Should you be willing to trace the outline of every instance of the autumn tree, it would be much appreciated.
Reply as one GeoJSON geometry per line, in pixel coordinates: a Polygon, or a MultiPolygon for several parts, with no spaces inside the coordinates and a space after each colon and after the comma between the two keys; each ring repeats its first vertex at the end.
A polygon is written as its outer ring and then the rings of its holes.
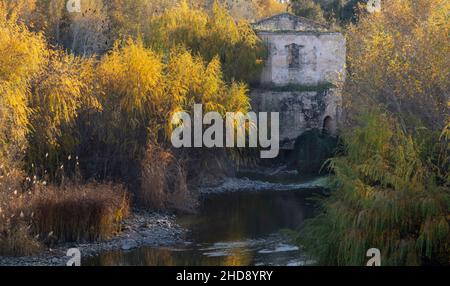
{"type": "Polygon", "coordinates": [[[90,110],[101,110],[102,108],[96,95],[93,91],[94,63],[93,59],[85,59],[71,55],[66,55],[63,51],[50,51],[50,55],[39,73],[32,82],[32,92],[29,102],[29,108],[33,111],[28,118],[32,127],[28,137],[28,147],[26,160],[27,164],[27,169],[35,174],[43,175],[47,173],[54,180],[57,172],[65,162],[68,156],[75,158],[76,151],[80,141],[80,134],[77,129],[77,122],[81,113],[90,110]]]}
{"type": "Polygon", "coordinates": [[[6,10],[6,14],[13,17],[17,20],[28,25],[31,25],[34,19],[36,8],[36,2],[38,1],[32,0],[2,0],[4,9],[6,10]]]}
{"type": "Polygon", "coordinates": [[[29,106],[29,100],[32,95],[30,85],[31,82],[41,69],[48,54],[45,41],[41,34],[35,34],[31,32],[22,24],[18,24],[16,16],[18,14],[13,13],[7,16],[8,11],[1,1],[0,4],[0,55],[0,103],[0,166],[10,162],[17,162],[21,157],[26,146],[26,137],[30,129],[30,125],[29,116],[32,111],[29,106]]]}
{"type": "Polygon", "coordinates": [[[124,162],[129,162],[129,166],[136,166],[149,142],[155,145],[167,145],[172,130],[171,117],[174,112],[181,111],[191,112],[195,103],[203,103],[206,111],[218,111],[224,114],[228,111],[239,111],[246,112],[249,108],[249,102],[246,85],[235,83],[229,84],[224,81],[221,68],[221,64],[217,57],[208,62],[201,57],[193,55],[186,49],[179,47],[171,49],[165,58],[162,53],[144,47],[141,41],[128,40],[122,44],[117,44],[113,51],[100,60],[95,72],[95,82],[99,84],[93,89],[99,96],[102,109],[101,112],[84,115],[82,122],[95,122],[95,124],[83,124],[84,140],[81,145],[89,147],[83,150],[90,157],[102,158],[101,167],[93,167],[97,172],[106,168],[110,175],[114,171],[120,173],[124,162]],[[89,142],[90,138],[96,138],[96,142],[89,142]]]}
{"type": "Polygon", "coordinates": [[[68,28],[69,24],[68,14],[66,8],[66,0],[43,0],[41,1],[36,1],[35,9],[33,13],[32,21],[32,25],[31,29],[42,32],[46,35],[46,39],[50,42],[54,44],[63,44],[63,40],[68,28]]]}
{"type": "Polygon", "coordinates": [[[111,23],[111,35],[114,40],[125,40],[131,37],[135,39],[150,32],[151,26],[149,25],[152,17],[162,14],[164,11],[177,5],[178,0],[154,0],[150,1],[146,0],[137,0],[133,1],[125,0],[114,0],[108,2],[108,13],[111,23]]]}
{"type": "Polygon", "coordinates": [[[442,130],[445,120],[449,113],[448,101],[449,97],[449,68],[450,64],[448,38],[450,25],[446,17],[450,7],[449,1],[439,0],[421,0],[419,1],[389,1],[383,4],[383,12],[371,14],[362,17],[356,25],[351,25],[348,30],[348,57],[349,75],[345,99],[351,111],[357,109],[362,105],[381,104],[398,117],[404,130],[410,131],[421,127],[425,127],[431,130],[442,130]]]}
{"type": "Polygon", "coordinates": [[[257,76],[262,68],[265,51],[264,46],[249,24],[243,21],[235,22],[228,12],[217,3],[215,4],[211,15],[203,11],[189,8],[187,2],[182,2],[179,7],[168,10],[160,16],[154,18],[152,22],[152,32],[145,39],[152,48],[163,50],[168,50],[178,45],[182,45],[193,52],[192,53],[201,55],[207,61],[211,61],[214,57],[218,56],[221,62],[225,80],[230,82],[231,80],[250,82],[257,76]]]}
{"type": "Polygon", "coordinates": [[[447,18],[450,8],[448,1],[440,0],[393,0],[384,2],[383,11],[379,13],[359,15],[359,21],[348,29],[348,55],[349,73],[344,93],[345,106],[348,120],[343,136],[342,152],[330,161],[331,170],[335,175],[330,186],[334,190],[330,196],[322,201],[323,213],[309,222],[298,238],[322,265],[363,265],[367,249],[375,247],[381,251],[383,265],[448,265],[450,258],[450,223],[449,219],[450,191],[450,141],[449,132],[450,108],[448,91],[449,59],[448,33],[450,28],[447,18]]]}

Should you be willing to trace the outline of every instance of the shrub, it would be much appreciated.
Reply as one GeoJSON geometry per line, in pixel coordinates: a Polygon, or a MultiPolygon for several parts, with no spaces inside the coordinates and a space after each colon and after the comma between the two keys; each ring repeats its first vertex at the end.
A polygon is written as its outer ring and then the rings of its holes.
{"type": "Polygon", "coordinates": [[[70,184],[59,188],[54,186],[41,189],[37,193],[33,198],[31,205],[33,215],[32,232],[38,234],[40,238],[48,242],[77,242],[102,240],[110,238],[121,230],[121,223],[125,217],[129,214],[129,203],[128,196],[124,188],[120,185],[91,183],[86,185],[74,184],[70,184]]]}
{"type": "MultiPolygon", "coordinates": [[[[377,112],[371,112],[358,119],[359,125],[343,137],[347,155],[331,159],[331,167],[336,175],[334,182],[335,191],[323,203],[324,213],[309,221],[301,235],[301,240],[320,265],[364,265],[367,249],[376,247],[382,251],[382,265],[401,265],[448,264],[450,251],[450,187],[448,161],[440,163],[433,160],[434,156],[429,154],[429,145],[425,145],[403,132],[395,120],[384,114],[377,112]]],[[[432,137],[437,148],[431,148],[435,154],[441,150],[440,146],[448,146],[448,142],[436,141],[436,137],[432,137]]]]}
{"type": "Polygon", "coordinates": [[[42,243],[51,244],[59,242],[76,242],[101,240],[109,238],[121,230],[121,222],[129,215],[129,199],[126,191],[121,185],[92,183],[88,184],[73,183],[62,186],[46,186],[46,182],[40,181],[35,177],[31,178],[26,178],[23,172],[16,169],[6,169],[0,165],[0,255],[22,256],[32,254],[40,249],[42,243]]]}
{"type": "Polygon", "coordinates": [[[155,145],[167,143],[174,126],[171,123],[171,116],[174,112],[181,111],[191,112],[195,103],[202,103],[205,107],[205,112],[217,111],[224,115],[229,111],[246,113],[250,106],[247,87],[242,83],[227,84],[224,80],[219,59],[215,57],[208,63],[201,56],[195,56],[184,48],[179,47],[171,49],[166,56],[144,47],[142,42],[129,40],[121,45],[117,44],[113,51],[101,59],[96,71],[98,91],[101,95],[102,111],[83,117],[82,129],[83,135],[82,147],[85,151],[80,157],[98,158],[100,162],[89,174],[103,172],[103,178],[109,176],[119,177],[129,184],[136,181],[137,168],[144,155],[148,141],[155,145]]]}
{"type": "Polygon", "coordinates": [[[51,51],[50,56],[42,70],[32,83],[32,91],[29,101],[29,107],[33,112],[28,116],[32,128],[28,136],[28,146],[26,156],[26,166],[32,167],[28,172],[42,176],[46,173],[54,180],[65,158],[75,153],[80,140],[80,132],[77,132],[77,122],[80,114],[88,110],[98,111],[102,109],[97,96],[93,91],[92,81],[94,72],[94,61],[88,58],[83,58],[65,54],[61,51],[51,51]]]}

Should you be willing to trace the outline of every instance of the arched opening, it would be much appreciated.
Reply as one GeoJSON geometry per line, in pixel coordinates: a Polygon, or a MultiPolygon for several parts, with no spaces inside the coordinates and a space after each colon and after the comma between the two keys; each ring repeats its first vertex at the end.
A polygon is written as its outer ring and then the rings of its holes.
{"type": "Polygon", "coordinates": [[[294,154],[295,161],[298,173],[301,174],[317,174],[322,171],[327,172],[327,168],[325,164],[329,158],[331,158],[335,153],[338,141],[336,137],[322,134],[321,129],[314,129],[307,131],[297,138],[295,145],[294,154]]]}
{"type": "Polygon", "coordinates": [[[323,128],[322,130],[323,134],[332,135],[334,132],[334,125],[333,118],[331,116],[327,116],[324,120],[323,124],[323,128]]]}

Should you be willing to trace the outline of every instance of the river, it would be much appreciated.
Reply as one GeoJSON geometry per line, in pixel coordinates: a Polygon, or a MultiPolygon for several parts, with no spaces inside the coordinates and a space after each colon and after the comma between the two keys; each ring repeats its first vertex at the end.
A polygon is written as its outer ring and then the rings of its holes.
{"type": "Polygon", "coordinates": [[[127,266],[263,266],[299,266],[313,264],[311,258],[286,235],[285,230],[298,230],[306,219],[312,217],[317,209],[315,201],[311,198],[321,192],[320,188],[312,187],[299,178],[296,183],[291,179],[286,181],[286,185],[275,189],[268,189],[267,184],[258,181],[250,182],[256,187],[254,191],[240,191],[211,193],[202,195],[198,212],[194,215],[187,215],[178,217],[178,223],[189,231],[185,243],[170,247],[143,247],[130,251],[110,251],[94,257],[87,258],[82,265],[110,266],[114,265],[127,266]],[[264,185],[265,187],[258,191],[258,185],[264,185]]]}

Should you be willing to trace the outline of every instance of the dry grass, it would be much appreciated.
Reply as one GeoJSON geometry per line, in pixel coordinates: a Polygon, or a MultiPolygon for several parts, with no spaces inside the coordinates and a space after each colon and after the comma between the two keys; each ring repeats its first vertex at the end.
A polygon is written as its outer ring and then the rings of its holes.
{"type": "Polygon", "coordinates": [[[176,159],[171,152],[155,146],[151,145],[147,149],[145,157],[142,162],[141,175],[141,186],[136,192],[137,203],[143,207],[158,210],[169,209],[184,212],[192,212],[195,205],[195,200],[193,196],[189,191],[187,185],[186,173],[184,170],[182,162],[176,159]]]}
{"type": "Polygon", "coordinates": [[[16,169],[8,171],[0,168],[0,255],[13,256],[30,255],[40,250],[43,244],[50,245],[59,242],[70,242],[93,241],[107,239],[121,230],[121,222],[129,213],[129,200],[125,188],[116,184],[67,184],[61,187],[53,186],[48,187],[33,178],[25,178],[24,174],[16,169]]]}
{"type": "Polygon", "coordinates": [[[42,245],[40,243],[37,239],[32,237],[29,233],[29,228],[21,224],[10,227],[9,231],[3,232],[0,236],[0,255],[5,256],[26,256],[34,254],[40,250],[42,245]]]}
{"type": "Polygon", "coordinates": [[[15,168],[8,170],[0,166],[0,255],[12,256],[27,255],[31,255],[40,249],[40,243],[30,234],[30,213],[28,212],[31,199],[30,193],[22,193],[22,184],[24,176],[22,172],[15,168]]]}
{"type": "Polygon", "coordinates": [[[108,239],[120,231],[122,221],[129,213],[129,203],[128,196],[125,189],[121,185],[91,183],[86,185],[78,185],[74,184],[59,188],[57,187],[49,187],[39,193],[33,198],[32,205],[34,215],[32,231],[40,236],[42,240],[50,243],[55,241],[59,242],[64,241],[78,242],[83,241],[94,241],[108,239]]]}

